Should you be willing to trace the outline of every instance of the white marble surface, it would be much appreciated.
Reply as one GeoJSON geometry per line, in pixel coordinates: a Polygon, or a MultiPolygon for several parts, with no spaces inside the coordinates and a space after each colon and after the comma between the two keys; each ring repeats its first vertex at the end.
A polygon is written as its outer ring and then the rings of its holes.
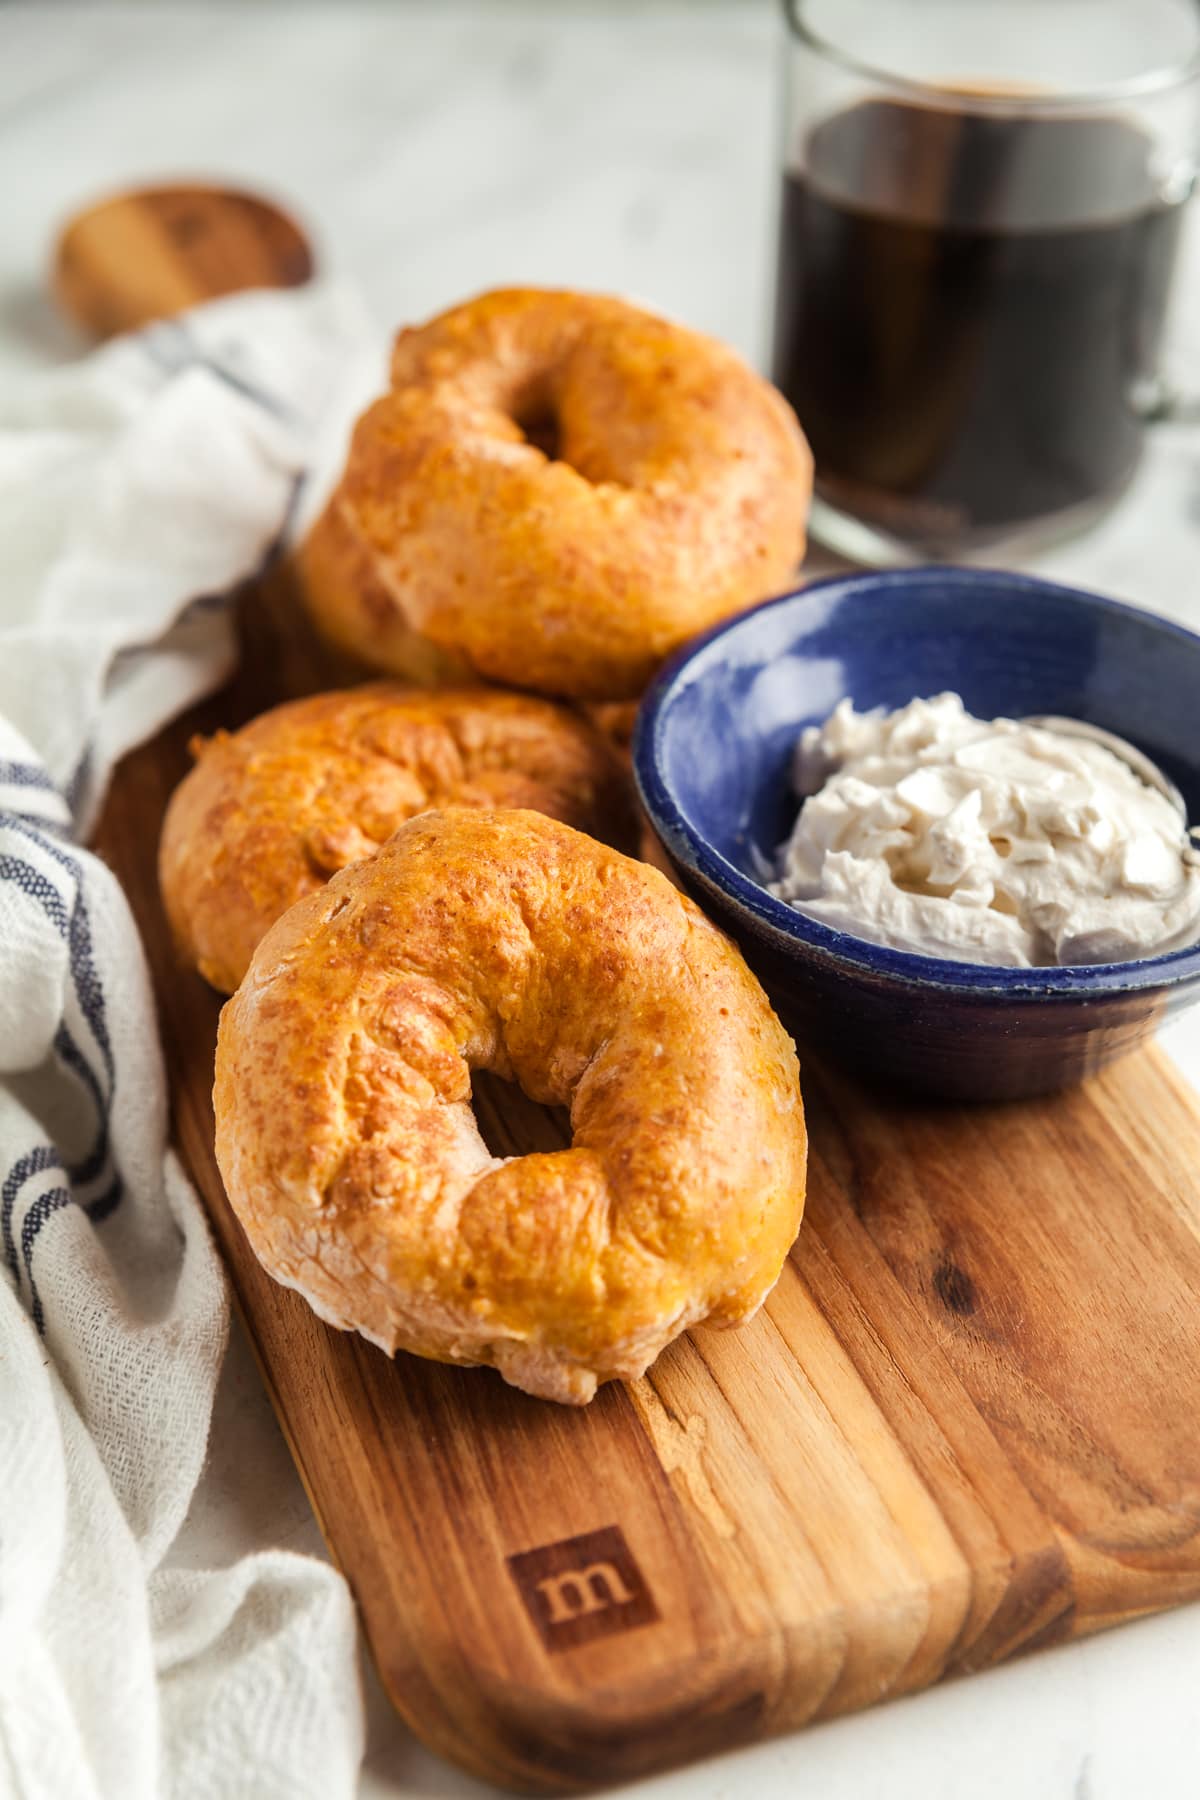
{"type": "MultiPolygon", "coordinates": [[[[178,174],[233,178],[297,201],[328,264],[357,280],[381,320],[411,318],[484,286],[519,279],[626,291],[722,336],[760,359],[765,333],[773,208],[776,18],[767,0],[577,6],[448,0],[444,4],[229,7],[12,5],[0,9],[0,375],[78,351],[42,297],[53,224],[90,195],[122,183],[178,174]]],[[[1200,1608],[1188,1609],[642,1785],[638,1794],[715,1800],[755,1790],[772,1800],[804,1791],[825,1800],[1108,1800],[1200,1794],[1200,1608]]],[[[271,1543],[322,1553],[314,1523],[241,1337],[225,1368],[208,1471],[176,1555],[206,1566],[271,1543]]],[[[1095,537],[1042,558],[1040,568],[1096,584],[1200,626],[1200,440],[1166,427],[1129,498],[1095,537]]],[[[373,1688],[364,1800],[403,1795],[481,1796],[489,1792],[424,1752],[373,1688]]],[[[1200,268],[1194,229],[1176,363],[1200,383],[1200,268]]],[[[1165,1041],[1191,1079],[1200,1084],[1200,1018],[1170,1028],[1165,1041]]]]}

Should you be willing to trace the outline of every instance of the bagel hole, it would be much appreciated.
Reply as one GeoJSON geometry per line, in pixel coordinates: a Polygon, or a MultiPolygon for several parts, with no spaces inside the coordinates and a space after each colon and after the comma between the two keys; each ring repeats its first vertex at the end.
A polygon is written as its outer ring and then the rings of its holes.
{"type": "Polygon", "coordinates": [[[477,1125],[486,1148],[493,1157],[508,1158],[533,1153],[553,1153],[570,1146],[572,1135],[569,1112],[563,1107],[543,1105],[529,1098],[518,1085],[483,1069],[472,1073],[472,1103],[477,1125]]]}
{"type": "Polygon", "coordinates": [[[527,383],[516,396],[512,406],[512,418],[527,442],[540,451],[551,461],[561,460],[561,438],[557,408],[549,381],[543,377],[527,383]]]}
{"type": "Polygon", "coordinates": [[[540,451],[551,461],[561,460],[559,426],[557,417],[547,403],[516,414],[515,421],[526,442],[540,451]]]}

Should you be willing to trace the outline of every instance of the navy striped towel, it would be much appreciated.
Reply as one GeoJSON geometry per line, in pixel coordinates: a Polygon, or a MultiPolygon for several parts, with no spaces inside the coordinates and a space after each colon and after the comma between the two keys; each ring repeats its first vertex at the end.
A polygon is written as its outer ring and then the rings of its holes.
{"type": "Polygon", "coordinates": [[[351,1795],[362,1744],[352,1611],[341,1578],[324,1564],[275,1550],[208,1574],[165,1562],[200,1475],[229,1317],[224,1281],[194,1193],[167,1148],[165,1088],[144,956],[117,880],[82,844],[114,759],[223,677],[232,652],[223,594],[258,564],[282,528],[323,420],[325,399],[362,321],[350,297],[315,290],[228,300],[115,345],[0,400],[0,1018],[0,1788],[29,1800],[156,1800],[161,1794],[351,1795]]]}

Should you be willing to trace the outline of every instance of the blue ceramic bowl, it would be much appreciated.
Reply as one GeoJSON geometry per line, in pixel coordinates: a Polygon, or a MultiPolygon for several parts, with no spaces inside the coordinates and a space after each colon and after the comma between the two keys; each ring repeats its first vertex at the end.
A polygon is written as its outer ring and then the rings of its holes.
{"type": "Polygon", "coordinates": [[[793,825],[798,806],[788,784],[793,746],[803,725],[822,721],[844,695],[861,710],[955,689],[977,717],[1067,714],[1111,729],[1147,752],[1178,784],[1193,821],[1200,820],[1200,638],[1144,612],[1042,580],[979,569],[935,568],[837,576],[760,606],[699,639],[657,679],[640,710],[633,751],[638,786],[653,826],[688,888],[737,940],[799,1042],[869,1074],[960,1099],[1013,1098],[1072,1084],[1148,1037],[1166,1015],[1200,997],[1200,946],[1133,963],[1029,970],[987,967],[888,950],[808,919],[768,893],[760,883],[793,825]]]}

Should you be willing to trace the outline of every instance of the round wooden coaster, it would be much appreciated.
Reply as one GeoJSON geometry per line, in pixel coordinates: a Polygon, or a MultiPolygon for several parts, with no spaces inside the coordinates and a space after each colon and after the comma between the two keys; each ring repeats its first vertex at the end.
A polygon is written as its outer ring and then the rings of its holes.
{"type": "Polygon", "coordinates": [[[92,336],[103,338],[173,314],[205,300],[247,288],[299,286],[311,278],[314,268],[313,250],[299,225],[278,207],[250,193],[201,185],[150,187],[117,195],[76,215],[63,229],[55,250],[52,280],[56,299],[69,316],[92,336]]]}

